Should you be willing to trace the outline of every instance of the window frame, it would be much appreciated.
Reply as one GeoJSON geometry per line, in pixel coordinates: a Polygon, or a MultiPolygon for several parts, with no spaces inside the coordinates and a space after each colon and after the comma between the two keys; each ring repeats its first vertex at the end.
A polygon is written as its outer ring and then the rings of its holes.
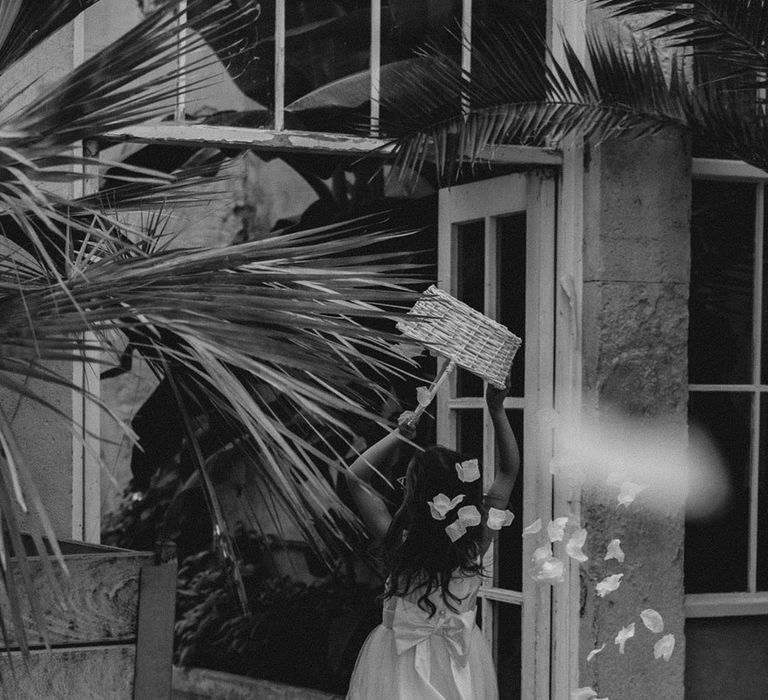
{"type": "Polygon", "coordinates": [[[701,618],[764,615],[768,614],[768,591],[757,591],[757,535],[759,478],[760,396],[768,393],[768,383],[761,383],[761,363],[762,327],[768,320],[765,315],[762,302],[763,286],[763,260],[766,254],[764,242],[764,230],[766,222],[766,187],[768,183],[768,173],[741,161],[706,158],[692,158],[691,180],[702,180],[752,184],[755,188],[755,208],[754,237],[755,249],[753,275],[752,338],[752,382],[737,384],[709,384],[689,383],[688,393],[733,392],[749,396],[752,404],[750,431],[751,435],[749,472],[750,498],[747,591],[737,592],[685,594],[684,609],[686,618],[701,618]]]}
{"type": "MultiPolygon", "coordinates": [[[[526,329],[511,329],[523,333],[526,370],[523,397],[508,397],[504,404],[506,410],[524,410],[523,470],[515,487],[523,489],[523,512],[514,514],[524,526],[539,516],[546,522],[552,518],[553,477],[540,468],[552,459],[552,435],[543,429],[542,418],[554,409],[556,313],[555,274],[557,207],[557,180],[550,172],[535,171],[504,176],[440,190],[438,221],[438,284],[452,295],[457,293],[457,231],[460,224],[483,220],[484,227],[484,314],[495,318],[498,286],[501,282],[496,266],[497,222],[501,217],[516,212],[526,212],[526,329]]],[[[551,657],[554,644],[552,633],[552,588],[535,583],[525,572],[535,544],[531,538],[524,538],[522,552],[522,591],[499,587],[495,580],[481,588],[479,597],[483,631],[490,648],[495,650],[497,629],[495,604],[518,605],[521,609],[521,697],[542,700],[551,696],[551,673],[558,667],[551,657]]],[[[454,372],[437,393],[437,443],[455,446],[458,440],[457,417],[463,410],[483,410],[483,477],[485,489],[492,483],[495,457],[492,425],[482,396],[457,397],[457,378],[454,372]]],[[[490,575],[495,579],[495,544],[492,544],[484,560],[490,575]]]]}

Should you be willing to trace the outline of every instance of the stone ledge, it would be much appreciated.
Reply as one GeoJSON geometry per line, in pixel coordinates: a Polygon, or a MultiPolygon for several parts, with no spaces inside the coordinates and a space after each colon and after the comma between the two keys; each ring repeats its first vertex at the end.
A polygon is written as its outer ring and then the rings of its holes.
{"type": "Polygon", "coordinates": [[[342,700],[342,696],[313,689],[296,687],[272,681],[257,679],[201,668],[182,669],[174,666],[173,671],[172,700],[252,700],[257,697],[261,700],[342,700]]]}

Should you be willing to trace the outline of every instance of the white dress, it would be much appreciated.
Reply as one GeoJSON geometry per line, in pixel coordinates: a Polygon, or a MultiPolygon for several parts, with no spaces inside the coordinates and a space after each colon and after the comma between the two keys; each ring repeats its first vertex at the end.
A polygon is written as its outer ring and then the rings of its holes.
{"type": "Polygon", "coordinates": [[[347,700],[498,700],[496,676],[490,653],[482,633],[476,626],[476,595],[481,583],[481,576],[454,577],[449,590],[463,600],[452,604],[458,612],[451,611],[443,600],[440,590],[432,591],[429,598],[438,610],[431,616],[416,604],[423,591],[416,590],[403,597],[385,599],[382,623],[370,633],[359,654],[350,683],[347,700]]]}

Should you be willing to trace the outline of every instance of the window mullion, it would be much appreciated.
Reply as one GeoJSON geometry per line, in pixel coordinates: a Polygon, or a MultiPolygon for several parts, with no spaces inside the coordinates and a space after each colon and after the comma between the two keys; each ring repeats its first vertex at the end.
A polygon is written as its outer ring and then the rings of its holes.
{"type": "Polygon", "coordinates": [[[177,61],[177,66],[176,87],[174,116],[175,120],[181,122],[185,119],[187,78],[186,74],[187,48],[188,37],[189,31],[186,27],[187,21],[187,0],[179,0],[178,5],[178,17],[177,21],[180,28],[178,39],[178,48],[176,53],[177,61]]]}
{"type": "Polygon", "coordinates": [[[274,128],[279,131],[284,129],[285,86],[286,18],[285,0],[275,0],[275,24],[274,28],[275,40],[274,71],[274,128]]]}
{"type": "Polygon", "coordinates": [[[371,17],[370,56],[370,135],[376,137],[379,133],[381,83],[381,0],[371,0],[371,17]]]}
{"type": "MultiPolygon", "coordinates": [[[[462,7],[462,34],[461,61],[462,73],[469,76],[471,72],[471,62],[472,52],[471,48],[472,36],[472,17],[473,11],[472,0],[463,0],[462,7]]],[[[461,98],[461,105],[463,114],[468,116],[469,110],[469,99],[467,94],[463,92],[461,98]]]]}
{"type": "MultiPolygon", "coordinates": [[[[763,239],[765,198],[764,184],[756,184],[754,269],[753,282],[753,295],[752,380],[754,385],[759,385],[761,381],[762,325],[763,251],[763,239]]],[[[750,466],[748,580],[748,590],[754,593],[757,589],[757,545],[760,437],[761,392],[752,392],[752,412],[750,466]]]]}

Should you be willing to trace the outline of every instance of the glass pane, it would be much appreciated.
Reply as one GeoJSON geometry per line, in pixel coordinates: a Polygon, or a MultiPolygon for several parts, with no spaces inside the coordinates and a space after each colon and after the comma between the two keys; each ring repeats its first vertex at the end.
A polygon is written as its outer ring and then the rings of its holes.
{"type": "MultiPolygon", "coordinates": [[[[522,538],[523,516],[522,510],[523,498],[522,480],[523,466],[521,462],[521,468],[517,483],[513,491],[509,507],[516,516],[509,527],[502,528],[499,534],[495,558],[498,575],[496,586],[518,591],[522,591],[522,538]]],[[[518,440],[521,456],[523,453],[523,410],[508,410],[507,416],[518,440]]]]}
{"type": "Polygon", "coordinates": [[[685,534],[685,589],[687,593],[747,591],[749,494],[749,468],[751,395],[742,393],[705,393],[693,392],[689,400],[689,421],[707,431],[719,449],[725,465],[730,485],[731,497],[719,512],[704,519],[687,520],[685,534]]]}
{"type": "Polygon", "coordinates": [[[457,451],[469,458],[473,458],[482,459],[483,451],[483,412],[480,408],[479,409],[463,410],[457,411],[457,451]]]}
{"type": "MultiPolygon", "coordinates": [[[[456,230],[457,257],[456,262],[456,294],[457,298],[480,312],[484,313],[485,247],[484,220],[457,225],[456,230]]],[[[483,380],[460,368],[457,371],[457,397],[483,396],[484,387],[483,380]]]]}
{"type": "Polygon", "coordinates": [[[752,345],[752,320],[755,195],[755,185],[694,180],[691,231],[691,271],[689,349],[689,379],[691,383],[743,383],[751,381],[752,345]]]}
{"type": "Polygon", "coordinates": [[[521,696],[521,607],[514,605],[494,602],[494,607],[497,618],[496,623],[496,661],[499,684],[499,694],[500,700],[518,700],[521,696]]]}
{"type": "MultiPolygon", "coordinates": [[[[496,219],[496,229],[498,238],[497,257],[498,321],[520,337],[524,337],[525,327],[526,222],[526,214],[522,212],[496,219]]],[[[510,395],[520,397],[524,396],[524,351],[522,347],[514,360],[511,376],[511,388],[510,395]]]]}
{"type": "MultiPolygon", "coordinates": [[[[768,253],[764,252],[762,263],[763,282],[762,297],[762,318],[758,320],[761,325],[760,331],[761,335],[761,382],[768,385],[768,253]]],[[[764,215],[763,232],[763,241],[768,240],[768,216],[764,215]]],[[[765,186],[761,185],[764,193],[766,191],[765,186]]]]}
{"type": "Polygon", "coordinates": [[[768,675],[765,671],[768,666],[768,616],[748,616],[744,617],[694,618],[685,621],[685,700],[700,700],[704,698],[737,698],[741,700],[765,700],[768,696],[768,675]]]}
{"type": "Polygon", "coordinates": [[[768,591],[768,396],[762,394],[761,399],[760,442],[759,469],[757,535],[757,591],[768,591]]]}

